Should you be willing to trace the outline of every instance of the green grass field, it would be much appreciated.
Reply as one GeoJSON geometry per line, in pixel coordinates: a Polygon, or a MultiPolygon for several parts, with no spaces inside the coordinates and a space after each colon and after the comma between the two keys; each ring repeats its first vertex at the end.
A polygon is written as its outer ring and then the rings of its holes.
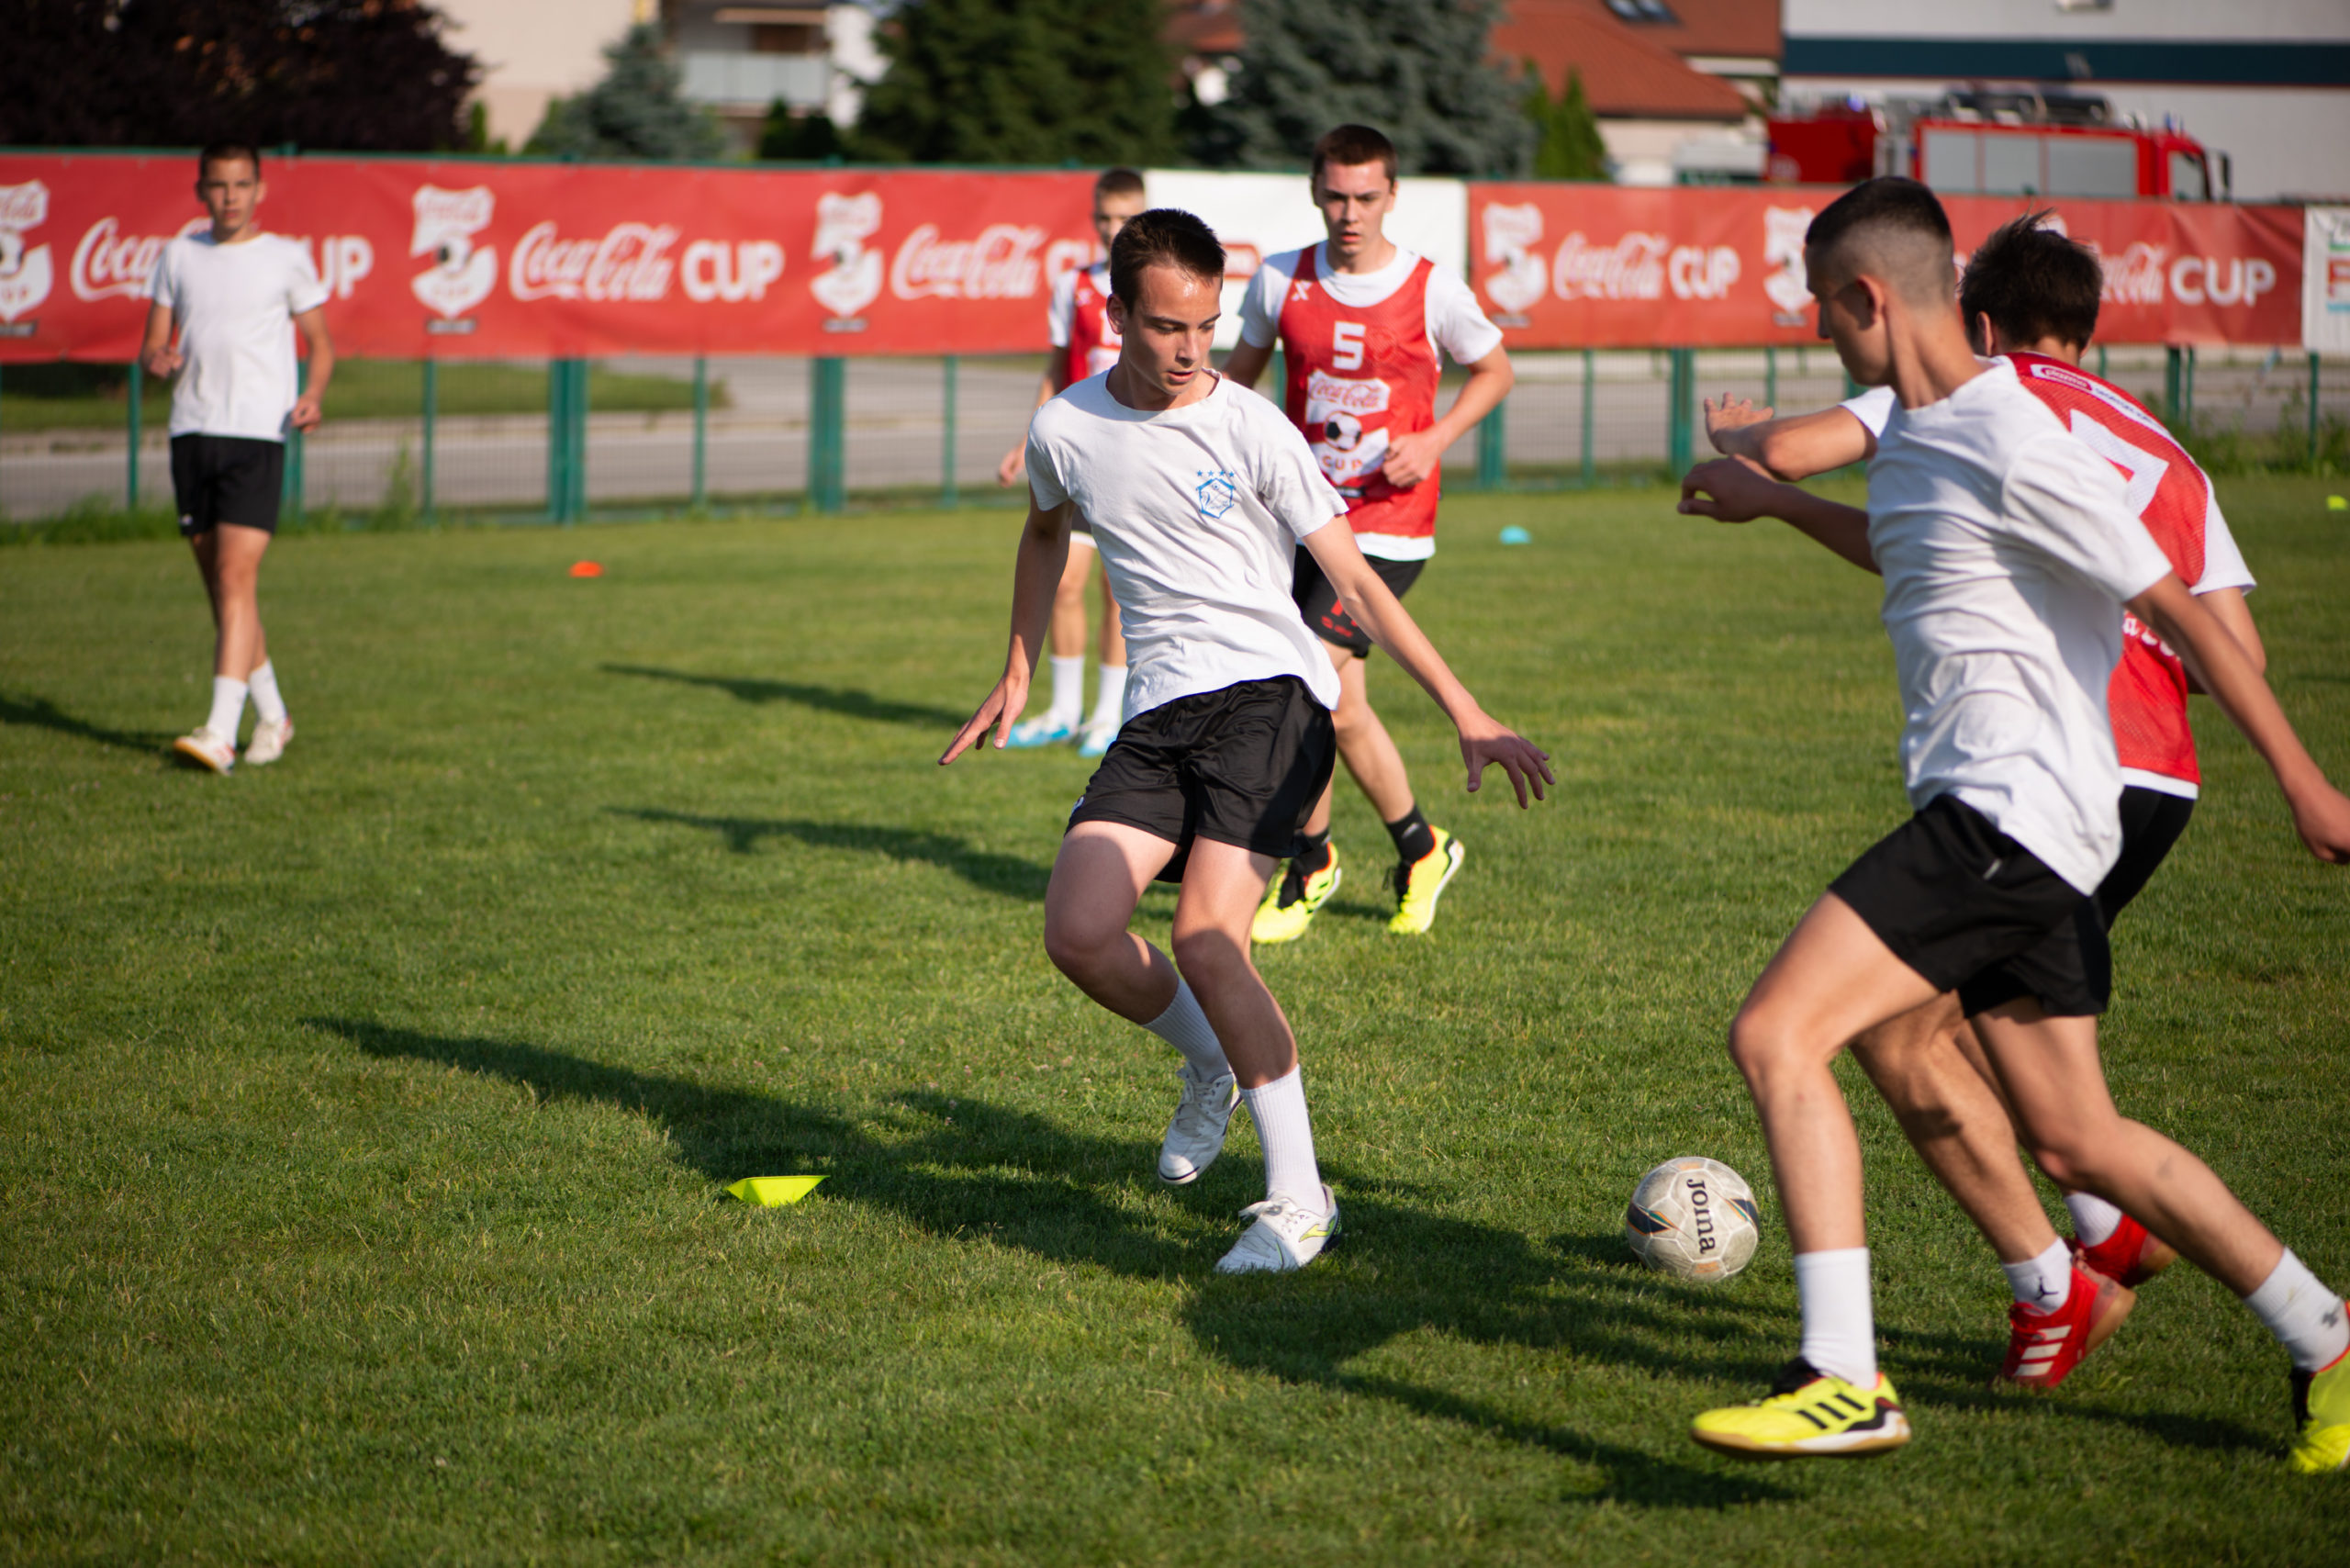
{"type": "MultiPolygon", "coordinates": [[[[1743,988],[1826,879],[1904,813],[1892,747],[1899,719],[1872,581],[1774,525],[1735,531],[1676,517],[1657,491],[1449,501],[1444,552],[1411,603],[1485,704],[1554,750],[1561,789],[1533,812],[1463,794],[1441,718],[1384,663],[1372,677],[1429,808],[1470,849],[1432,938],[1390,940],[1373,893],[1384,834],[1343,786],[1337,838],[1358,872],[1304,944],[1261,956],[1302,1038],[1323,1156],[1352,1234],[1300,1277],[1211,1277],[1259,1186],[1253,1133],[1192,1190],[1151,1180],[1176,1057],[1058,979],[1041,952],[1040,902],[1061,821],[1088,771],[1072,753],[933,760],[999,666],[1015,521],[1002,512],[285,539],[268,560],[263,608],[301,736],[282,764],[218,779],[173,767],[162,748],[204,712],[210,633],[195,573],[175,543],[29,547],[0,554],[0,1556],[9,1561],[971,1562],[2321,1562],[2350,1556],[2350,1482],[2288,1475],[2284,1359],[2226,1294],[2183,1267],[2149,1287],[2126,1329],[2052,1397],[1991,1391],[2008,1296],[1991,1259],[1849,1072],[1867,1151],[1882,1343],[1919,1440],[1876,1462],[1741,1468],[1686,1441],[1694,1410],[1754,1395],[1796,1341],[1793,1280],[1754,1116],[1718,1042],[1743,988]],[[1620,1238],[1624,1201],[1643,1170],[1688,1151],[1729,1159],[1763,1193],[1767,1239],[1744,1277],[1706,1293],[1639,1271],[1620,1238]],[[825,1173],[800,1206],[756,1211],[722,1195],[744,1174],[825,1173]]],[[[2261,767],[2205,707],[2207,795],[2189,836],[2121,927],[2108,1051],[2120,1101],[2205,1154],[2324,1276],[2350,1283],[2350,876],[2306,858],[2261,767]]],[[[2282,700],[2336,777],[2350,775],[2350,537],[2318,481],[2255,479],[2228,487],[2282,700]]],[[[1139,925],[1163,941],[1172,898],[1157,891],[1139,925]]]]}

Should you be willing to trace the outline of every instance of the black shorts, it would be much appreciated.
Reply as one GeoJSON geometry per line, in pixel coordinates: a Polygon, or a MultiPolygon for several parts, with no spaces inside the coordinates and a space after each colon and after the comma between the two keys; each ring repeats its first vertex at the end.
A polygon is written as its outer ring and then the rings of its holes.
{"type": "MultiPolygon", "coordinates": [[[[1302,546],[1296,552],[1292,596],[1308,627],[1324,642],[1348,649],[1360,657],[1368,657],[1373,646],[1369,636],[1351,618],[1310,551],[1302,546]]],[[[1400,600],[1408,591],[1427,566],[1426,560],[1399,561],[1372,556],[1366,558],[1382,582],[1400,600]]]]}
{"type": "Polygon", "coordinates": [[[1331,716],[1299,678],[1284,676],[1181,698],[1136,715],[1122,727],[1069,818],[1069,826],[1100,820],[1138,828],[1174,845],[1174,853],[1156,879],[1180,883],[1194,838],[1233,845],[1278,859],[1297,853],[1302,828],[1332,776],[1337,749],[1331,716]]]}
{"type": "Polygon", "coordinates": [[[1873,846],[1830,887],[1896,955],[1941,991],[1957,991],[1967,1017],[2030,995],[2052,1016],[2094,1016],[2105,1011],[2112,981],[2105,921],[2096,898],[2080,892],[1980,813],[1952,796],[1942,796],[1873,846]]]}
{"type": "Polygon", "coordinates": [[[274,532],[277,523],[285,470],[285,444],[276,441],[199,434],[182,434],[170,438],[171,467],[182,537],[194,538],[224,522],[274,532]]]}
{"type": "Polygon", "coordinates": [[[2143,889],[2187,828],[2195,804],[2195,799],[2135,786],[2124,788],[2121,800],[2122,847],[2119,860],[2098,888],[2096,899],[2109,931],[2121,912],[2143,889]]]}

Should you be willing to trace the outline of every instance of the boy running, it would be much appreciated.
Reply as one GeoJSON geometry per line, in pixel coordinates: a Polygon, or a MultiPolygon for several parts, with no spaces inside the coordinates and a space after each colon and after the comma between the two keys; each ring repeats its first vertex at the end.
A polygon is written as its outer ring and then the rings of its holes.
{"type": "MultiPolygon", "coordinates": [[[[1286,358],[1285,408],[1345,502],[1358,547],[1396,598],[1405,595],[1433,554],[1441,454],[1503,400],[1515,379],[1498,330],[1487,319],[1460,275],[1385,239],[1382,224],[1395,205],[1397,160],[1392,142],[1373,128],[1345,124],[1322,138],[1312,153],[1311,190],[1326,225],[1324,243],[1270,257],[1254,275],[1243,301],[1240,342],[1226,361],[1225,375],[1248,387],[1258,383],[1278,341],[1286,358]],[[1469,380],[1441,420],[1435,414],[1442,353],[1469,369],[1469,380]]],[[[1292,586],[1295,603],[1338,671],[1340,695],[1335,719],[1339,755],[1390,832],[1399,858],[1393,879],[1398,905],[1387,929],[1398,935],[1424,935],[1465,852],[1449,832],[1430,826],[1416,801],[1400,752],[1367,700],[1366,662],[1374,640],[1352,617],[1312,551],[1299,550],[1292,586]]],[[[1251,928],[1256,942],[1298,939],[1342,879],[1330,834],[1331,797],[1326,788],[1310,817],[1304,846],[1267,893],[1251,928]]]]}
{"type": "Polygon", "coordinates": [[[1111,248],[1112,319],[1123,335],[1113,368],[1073,386],[1035,415],[1025,456],[1033,503],[1018,552],[1012,631],[1004,675],[939,760],[948,764],[992,728],[1001,748],[1025,696],[1076,514],[1091,521],[1134,657],[1127,720],[1072,813],[1046,894],[1045,946],[1056,965],[1095,1001],[1165,1039],[1183,1054],[1182,1092],[1158,1156],[1161,1181],[1190,1183],[1220,1154],[1234,1105],[1246,1100],[1264,1149],[1267,1198],[1242,1212],[1255,1222],[1216,1266],[1219,1272],[1281,1271],[1307,1265],[1338,1230],[1338,1204],[1319,1173],[1293,1034],[1251,962],[1248,929],[1260,890],[1328,781],[1335,754],[1330,712],[1339,683],[1286,594],[1292,549],[1310,550],[1350,615],[1427,689],[1456,724],[1472,790],[1490,763],[1505,767],[1522,805],[1551,780],[1544,754],[1484,715],[1360,554],[1348,530],[1326,526],[1346,510],[1294,431],[1267,403],[1231,386],[1209,367],[1225,260],[1208,228],[1189,213],[1158,209],[1132,218],[1111,248]],[[1153,879],[1181,882],[1169,958],[1126,929],[1153,879]]]}
{"type": "MultiPolygon", "coordinates": [[[[1122,722],[1127,667],[1117,608],[1105,573],[1102,580],[1102,616],[1099,656],[1099,690],[1091,718],[1083,710],[1083,658],[1086,637],[1085,591],[1095,553],[1091,525],[1080,517],[1071,525],[1072,551],[1055,594],[1050,632],[1051,699],[1046,712],[1013,726],[1007,744],[1021,749],[1078,740],[1082,756],[1103,756],[1122,722]]],[[[1106,171],[1095,181],[1092,218],[1104,257],[1086,268],[1066,271],[1055,281],[1048,305],[1049,349],[1036,405],[1040,409],[1072,384],[1105,372],[1117,361],[1119,339],[1109,315],[1108,250],[1125,223],[1147,207],[1144,179],[1136,171],[1121,167],[1106,171]]],[[[998,482],[1009,487],[1025,472],[1025,437],[1002,459],[998,482]]]]}
{"type": "Polygon", "coordinates": [[[2104,699],[2119,650],[2122,604],[2176,648],[2272,767],[2304,842],[2322,861],[2350,861],[2350,805],[2310,758],[2244,653],[2182,584],[2129,508],[2122,479],[2020,385],[2012,365],[1976,360],[1954,309],[1951,232],[1938,201],[1917,182],[1882,178],[1860,185],[1820,213],[1807,235],[1807,266],[1821,327],[1856,382],[1893,387],[1897,399],[1872,465],[1866,525],[1807,516],[1797,524],[1849,561],[1881,573],[1907,719],[1901,751],[1914,816],[1836,879],[1765,969],[1731,1026],[1730,1049],[1761,1114],[1794,1248],[1803,1324],[1802,1349],[1763,1402],[1698,1415],[1691,1434],[1702,1445],[1750,1458],[1879,1452],[1909,1440],[1899,1397],[1875,1363],[1858,1140],[1830,1063],[1861,1032],[1955,990],[2034,1159],[2053,1181],[2106,1197],[2239,1294],[2287,1349],[2294,1368],[2297,1470],[2333,1469],[2350,1456],[2350,1331],[2341,1303],[2191,1153],[2115,1111],[2098,1063],[2096,1017],[2108,1000],[2109,956],[2093,894],[2121,852],[2120,778],[2104,699]]]}
{"type": "MultiPolygon", "coordinates": [[[[2133,1287],[2169,1266],[2175,1251],[2107,1201],[2087,1193],[2065,1193],[2076,1234],[2070,1254],[2048,1225],[2036,1191],[2016,1158],[2014,1129],[1953,994],[1855,1038],[1852,1048],[1925,1162],[1994,1247],[2015,1296],[2003,1377],[2039,1387],[2054,1387],[2130,1314],[2133,1287]]],[[[2000,228],[1971,256],[1958,297],[1975,351],[2009,356],[2022,385],[2125,475],[2129,502],[2181,578],[2260,669],[2266,658],[2243,595],[2253,582],[2201,470],[2152,415],[2122,391],[2078,368],[2097,324],[2104,274],[2096,254],[2030,215],[2000,228]]],[[[2175,653],[2125,613],[2121,654],[2108,689],[2108,706],[2121,766],[2122,853],[2096,892],[2099,913],[2109,929],[2186,829],[2200,779],[2186,707],[2190,678],[2175,653]]],[[[1869,457],[1895,404],[1889,388],[1877,387],[1826,413],[1779,420],[1736,399],[1707,406],[1717,445],[1798,477],[1869,457]]],[[[1701,465],[1684,481],[1685,510],[1707,516],[1810,514],[1865,529],[1865,514],[1777,483],[1738,461],[1701,465]]]]}
{"type": "Polygon", "coordinates": [[[259,718],[243,760],[256,766],[278,759],[294,733],[269,656],[257,603],[257,571],[276,526],[283,476],[285,431],[316,429],[335,360],[321,313],[328,294],[302,246],[258,228],[255,215],[264,194],[257,151],[241,143],[215,143],[201,151],[196,192],[212,218],[209,232],[175,238],[163,248],[152,274],[141,364],[153,375],[177,375],[170,425],[173,479],[182,536],[189,540],[210,601],[217,634],[211,711],[203,724],[173,744],[177,754],[223,775],[238,761],[237,738],[246,697],[252,697],[259,718]],[[310,386],[300,388],[291,325],[308,345],[310,386]]]}

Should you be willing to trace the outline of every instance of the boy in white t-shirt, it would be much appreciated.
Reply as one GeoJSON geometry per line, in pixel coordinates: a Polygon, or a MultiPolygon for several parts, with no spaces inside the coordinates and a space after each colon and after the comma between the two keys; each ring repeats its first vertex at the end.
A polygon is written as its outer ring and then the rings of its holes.
{"type": "Polygon", "coordinates": [[[215,143],[202,151],[196,190],[212,219],[209,232],[175,238],[163,248],[151,275],[141,364],[151,375],[178,375],[170,423],[173,477],[182,535],[190,542],[211,603],[217,633],[212,706],[205,723],[173,744],[180,756],[223,775],[238,761],[237,737],[246,697],[253,698],[259,721],[242,759],[256,766],[281,756],[294,729],[276,683],[257,605],[257,572],[278,521],[285,431],[315,429],[335,360],[321,312],[328,295],[307,252],[296,241],[262,231],[255,218],[264,193],[257,150],[241,143],[215,143]],[[308,348],[312,374],[307,391],[299,384],[294,342],[297,330],[308,348]]]}
{"type": "MultiPolygon", "coordinates": [[[[1460,275],[1387,240],[1382,228],[1397,199],[1397,156],[1390,140],[1371,127],[1344,124],[1325,135],[1313,150],[1309,188],[1326,227],[1324,243],[1269,257],[1251,280],[1242,306],[1241,342],[1226,361],[1225,375],[1253,387],[1279,344],[1284,353],[1286,386],[1276,394],[1343,498],[1358,546],[1397,598],[1406,595],[1434,553],[1442,453],[1496,407],[1514,384],[1503,341],[1460,275]],[[1441,419],[1435,410],[1443,354],[1469,369],[1469,379],[1441,419]]],[[[1372,642],[1348,614],[1310,552],[1299,551],[1292,593],[1339,675],[1341,696],[1334,717],[1341,757],[1388,829],[1397,855],[1392,934],[1425,935],[1465,851],[1450,834],[1429,823],[1416,800],[1401,754],[1367,699],[1366,667],[1372,642]]],[[[1300,850],[1267,893],[1251,930],[1257,942],[1296,941],[1341,882],[1326,790],[1300,850]]]]}
{"type": "MultiPolygon", "coordinates": [[[[1115,601],[1102,576],[1098,694],[1090,719],[1084,710],[1085,591],[1094,555],[1091,526],[1079,518],[1071,526],[1072,552],[1056,591],[1050,629],[1050,697],[1045,712],[1013,726],[1008,745],[1024,749],[1077,741],[1081,756],[1104,755],[1123,719],[1126,661],[1115,601]]],[[[1117,337],[1108,319],[1108,249],[1125,222],[1147,207],[1144,177],[1130,168],[1112,168],[1096,178],[1092,218],[1105,258],[1087,267],[1066,270],[1053,285],[1047,313],[1049,352],[1035,406],[1040,408],[1074,383],[1107,370],[1118,355],[1117,337]]],[[[1025,472],[1025,435],[999,464],[998,481],[1007,487],[1018,482],[1025,472]]]]}
{"type": "Polygon", "coordinates": [[[1550,781],[1546,755],[1484,715],[1334,521],[1345,508],[1280,411],[1224,381],[1208,364],[1223,279],[1224,252],[1205,225],[1189,213],[1159,209],[1134,218],[1111,248],[1112,318],[1122,338],[1115,365],[1070,387],[1034,416],[1025,458],[1033,501],[1019,549],[1006,672],[939,760],[949,764],[991,729],[1002,747],[1027,692],[1074,516],[1086,516],[1121,608],[1130,660],[1128,718],[1073,812],[1046,892],[1046,946],[1057,966],[1098,1002],[1157,1034],[1183,1053],[1182,1092],[1158,1156],[1161,1181],[1192,1182],[1219,1155],[1233,1108],[1245,1099],[1265,1153],[1267,1198],[1242,1212],[1255,1222],[1217,1265],[1219,1272],[1280,1271],[1304,1267],[1338,1230],[1337,1201],[1319,1176],[1293,1034],[1250,959],[1248,927],[1259,893],[1331,776],[1337,680],[1287,592],[1294,548],[1312,550],[1352,613],[1454,720],[1472,790],[1489,763],[1505,767],[1522,805],[1550,781]],[[1181,882],[1169,958],[1127,930],[1152,879],[1181,882]]]}
{"type": "Polygon", "coordinates": [[[2193,597],[2130,509],[2121,478],[2020,384],[2010,365],[1976,360],[1954,308],[1951,231],[1939,203],[1921,184],[1891,178],[1864,182],[1821,212],[1806,237],[1809,286],[1848,375],[1897,395],[1872,469],[1865,523],[1824,517],[1797,523],[1837,554],[1881,575],[1906,718],[1900,749],[1914,816],[1850,867],[1807,914],[1754,985],[1731,1028],[1730,1048],[1762,1116],[1793,1245],[1803,1325],[1801,1351],[1762,1402],[1701,1413],[1690,1428],[1699,1444],[1743,1458],[1868,1453],[1906,1444],[1910,1431],[1897,1393],[1876,1365],[1858,1139],[1830,1064],[1856,1035],[1955,990],[2036,1162],[2053,1180],[2115,1203],[2243,1297],[2288,1350],[2294,1366],[2297,1470],[2333,1469],[2350,1456],[2350,1331],[2341,1303],[2191,1153],[2114,1109],[2098,1058],[2096,1020],[2109,991],[2109,954],[2094,892],[2121,853],[2120,775],[2105,702],[2126,605],[2183,655],[2274,770],[2305,844],[2322,861],[2350,861],[2350,803],[2324,779],[2240,646],[2193,597]]]}

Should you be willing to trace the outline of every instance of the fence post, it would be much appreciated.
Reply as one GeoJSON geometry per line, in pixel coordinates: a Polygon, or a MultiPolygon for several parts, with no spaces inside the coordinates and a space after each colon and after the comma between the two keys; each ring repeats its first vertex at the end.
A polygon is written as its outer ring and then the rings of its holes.
{"type": "Polygon", "coordinates": [[[2308,353],[2309,387],[2309,405],[2307,421],[2308,462],[2312,472],[2316,471],[2319,464],[2321,428],[2320,405],[2321,385],[2321,361],[2319,353],[2313,350],[2308,353]]]}
{"type": "Polygon", "coordinates": [[[694,362],[693,392],[693,425],[690,510],[698,514],[707,508],[707,432],[709,397],[706,356],[697,356],[694,362]]]}
{"type": "Polygon", "coordinates": [[[1594,448],[1595,420],[1595,350],[1586,347],[1583,352],[1583,391],[1581,415],[1581,453],[1582,486],[1587,489],[1595,485],[1595,454],[1594,448]]]}
{"type": "Polygon", "coordinates": [[[1777,405],[1777,388],[1778,379],[1775,346],[1766,346],[1764,351],[1765,358],[1765,383],[1763,403],[1775,413],[1777,405]]]}
{"type": "Polygon", "coordinates": [[[1693,404],[1695,377],[1694,348],[1675,348],[1669,350],[1670,378],[1667,463],[1673,476],[1676,478],[1689,469],[1693,457],[1693,404]]]}
{"type": "Polygon", "coordinates": [[[2097,374],[2101,380],[2107,378],[2108,371],[2107,348],[2102,342],[2098,347],[2097,374]]]}
{"type": "Polygon", "coordinates": [[[2180,433],[2191,436],[2194,418],[2196,349],[2190,344],[2184,350],[2184,371],[2183,379],[2184,396],[2180,433]]]}
{"type": "Polygon", "coordinates": [[[811,360],[810,418],[810,447],[808,467],[808,503],[817,512],[838,512],[844,502],[844,444],[845,361],[838,356],[820,356],[811,360]]]}
{"type": "Polygon", "coordinates": [[[564,508],[568,490],[568,465],[566,449],[569,429],[565,411],[569,381],[564,361],[551,358],[547,364],[548,391],[546,508],[549,521],[559,523],[565,521],[564,508]]]}
{"type": "Polygon", "coordinates": [[[126,510],[135,512],[139,505],[140,448],[142,441],[143,365],[135,358],[129,364],[127,422],[128,454],[126,477],[126,510]]]}
{"type": "Polygon", "coordinates": [[[2174,424],[2177,422],[2182,404],[2182,349],[2177,345],[2167,345],[2165,351],[2165,420],[2174,424]]]}
{"type": "MultiPolygon", "coordinates": [[[[306,498],[305,438],[301,430],[295,429],[288,431],[285,457],[284,487],[281,512],[285,518],[297,521],[303,517],[306,498]]],[[[307,390],[309,368],[308,361],[305,359],[297,364],[297,390],[307,390]]]]}
{"type": "Polygon", "coordinates": [[[1478,425],[1478,487],[1488,493],[1497,493],[1507,487],[1505,399],[1495,405],[1478,425]]]}
{"type": "Polygon", "coordinates": [[[422,365],[421,420],[420,511],[424,523],[431,525],[435,518],[437,399],[437,361],[428,356],[422,365]]]}
{"type": "Polygon", "coordinates": [[[942,506],[952,509],[959,504],[957,473],[959,355],[947,354],[943,361],[942,506]]]}
{"type": "Polygon", "coordinates": [[[574,386],[571,400],[572,431],[569,445],[571,454],[568,521],[575,522],[587,519],[588,420],[589,412],[589,363],[583,358],[570,361],[574,386]]]}

